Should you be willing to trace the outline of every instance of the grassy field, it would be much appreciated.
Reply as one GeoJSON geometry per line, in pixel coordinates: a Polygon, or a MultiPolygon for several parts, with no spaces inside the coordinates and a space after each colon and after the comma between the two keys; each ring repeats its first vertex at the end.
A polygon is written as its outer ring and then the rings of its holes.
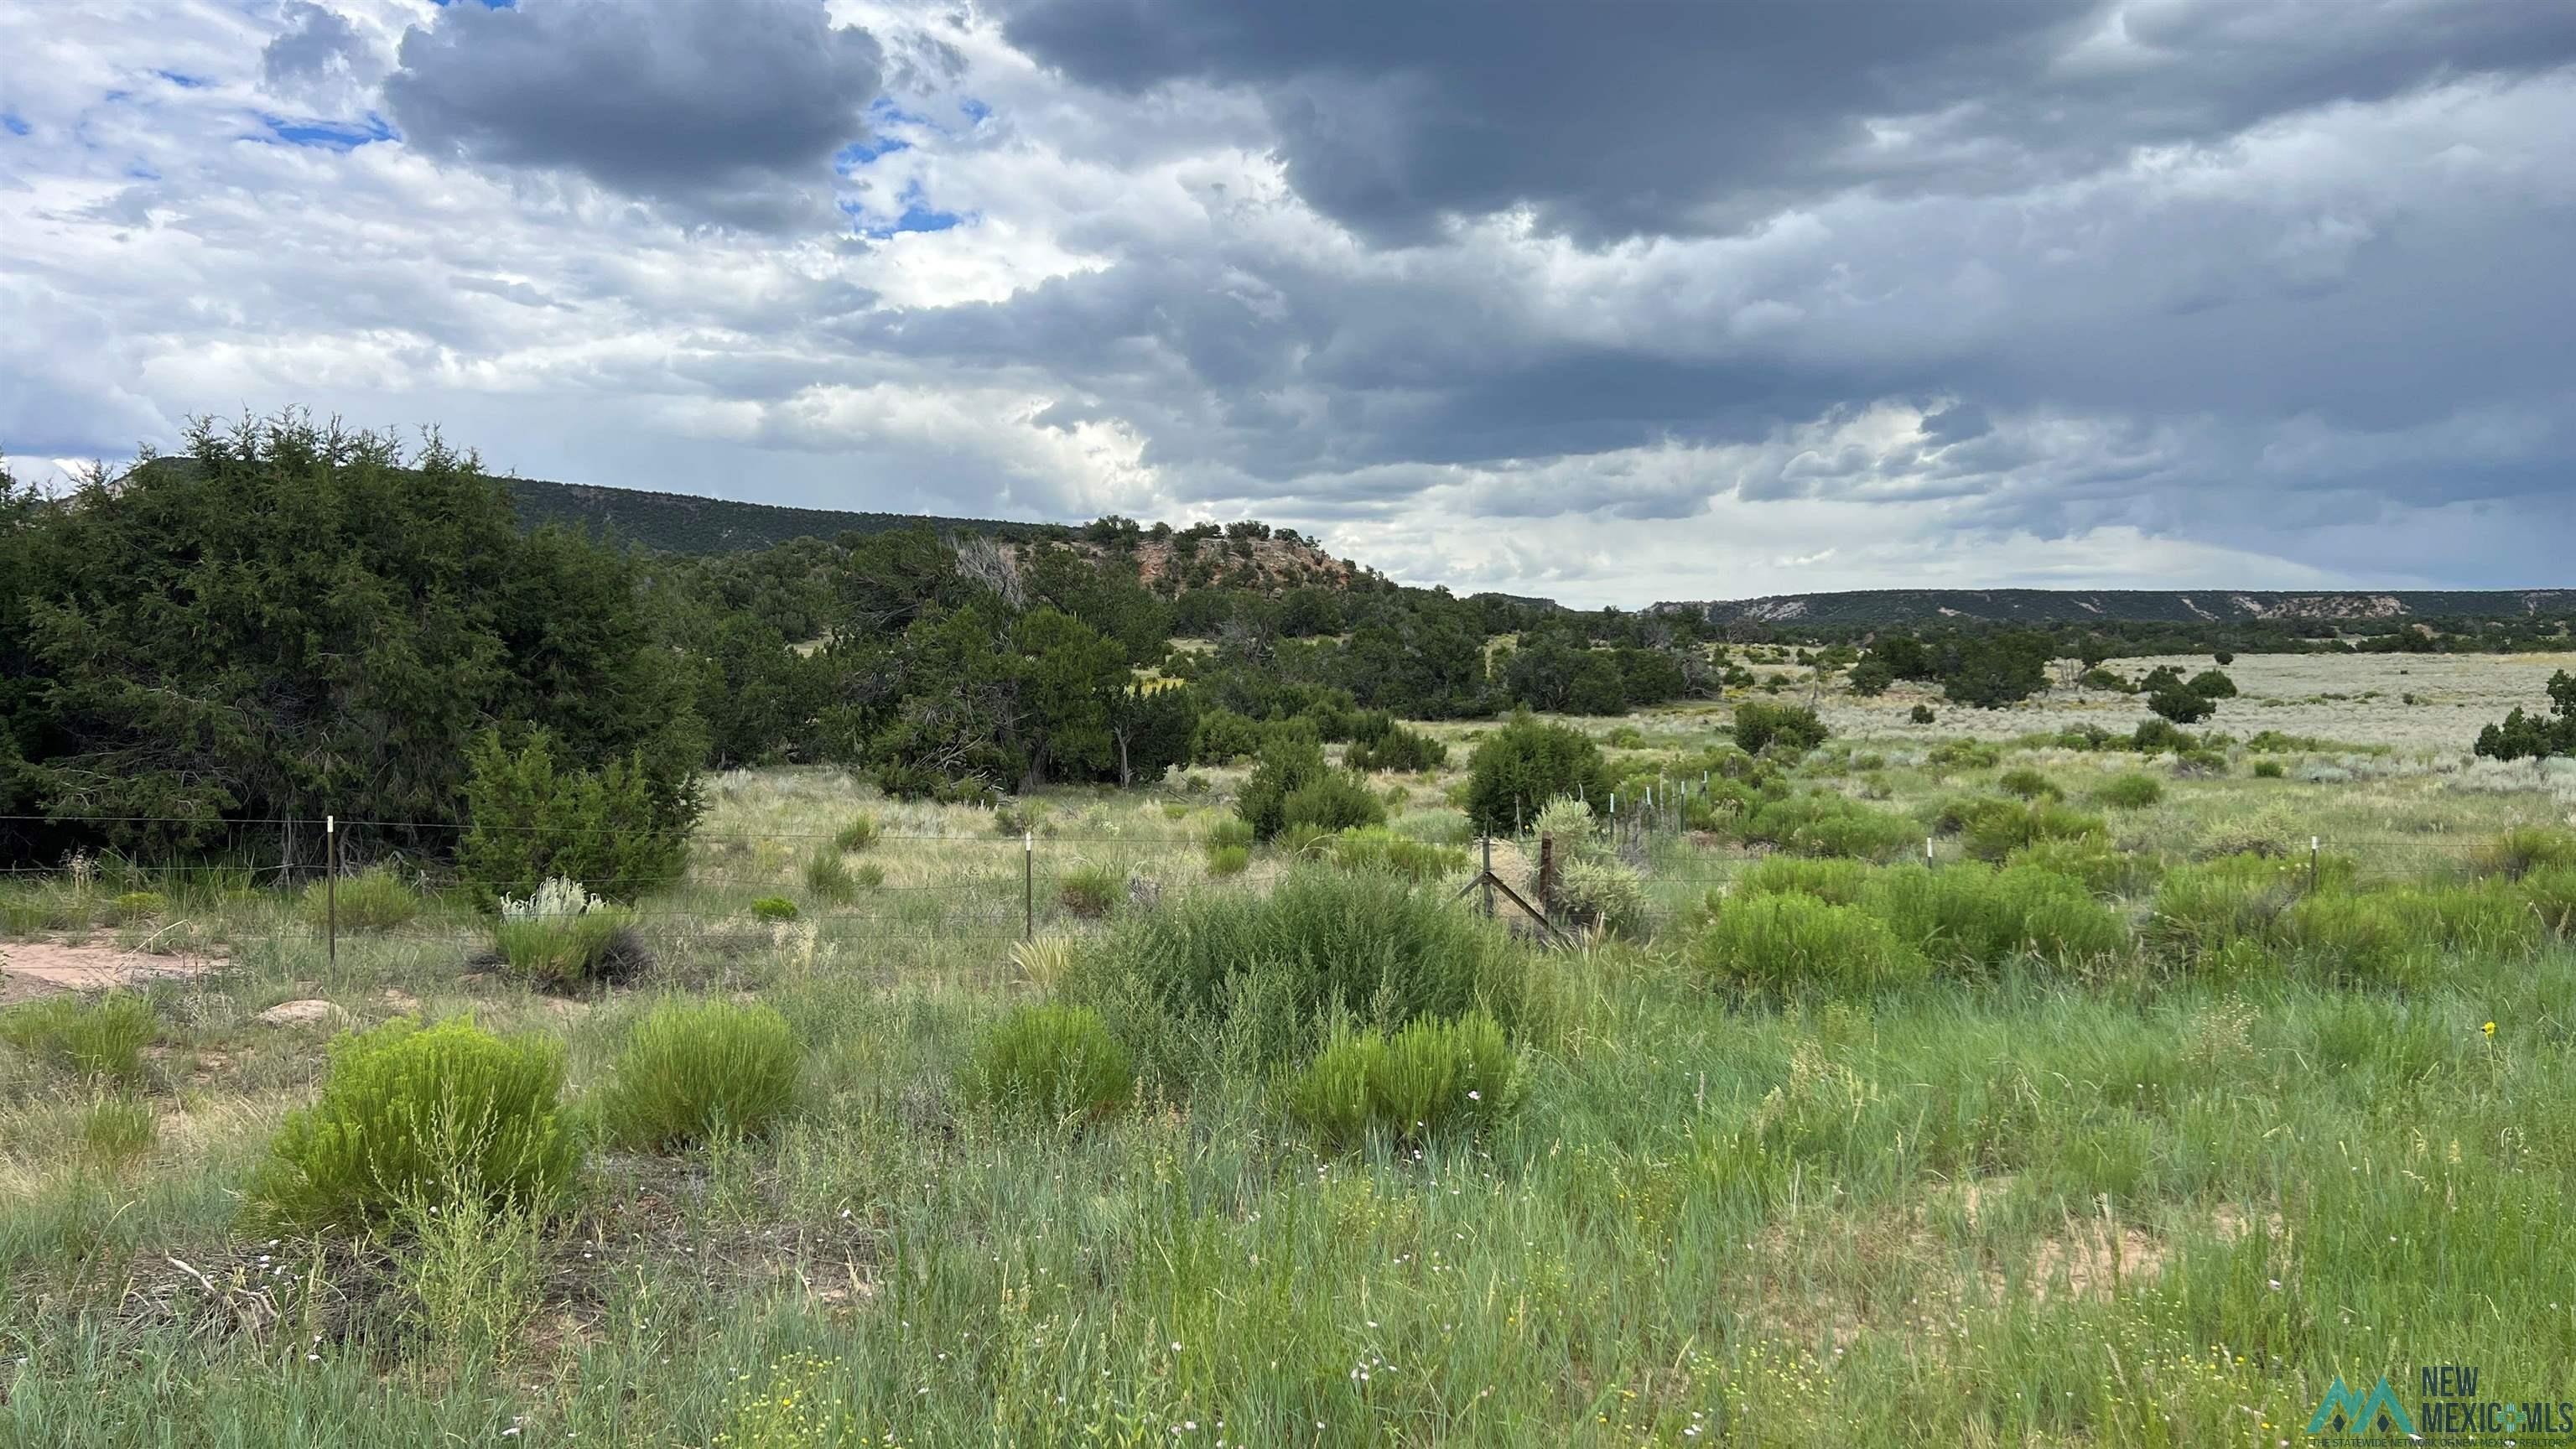
{"type": "MultiPolygon", "coordinates": [[[[219,969],[102,998],[53,993],[0,1012],[0,1441],[47,1445],[1857,1444],[2296,1445],[2329,1382],[2388,1375],[2410,1402],[2417,1364],[2476,1364],[2499,1399],[2576,1400],[2576,773],[2465,762],[2475,724],[2537,694],[2548,660],[2239,659],[2225,745],[2189,762],[2039,739],[2081,722],[2127,732],[2135,701],[2062,692],[2031,708],[1906,724],[1912,697],[1829,701],[1836,737],[1772,783],[1802,820],[1864,811],[1855,860],[1733,814],[1613,838],[1643,880],[1632,928],[1552,951],[1449,902],[1473,848],[1453,796],[1480,724],[1432,726],[1457,747],[1447,770],[1378,780],[1400,835],[1454,850],[1415,893],[1319,858],[1261,846],[1240,874],[1209,869],[1241,770],[1204,770],[1155,792],[1063,793],[993,811],[887,802],[825,770],[721,776],[683,884],[639,902],[629,925],[651,962],[613,990],[541,992],[491,957],[491,924],[438,892],[342,931],[333,962],[306,899],[227,870],[124,872],[112,863],[0,885],[1,942],[216,961],[219,969]],[[272,1135],[317,1092],[342,1029],[470,1014],[480,1026],[564,1043],[568,1110],[588,1153],[570,1190],[539,1213],[450,1205],[450,1221],[307,1233],[269,1225],[254,1201],[272,1135]],[[1393,1024],[1458,980],[1499,1010],[1518,1058],[1512,1087],[1454,1129],[1329,1135],[1293,1108],[1293,1081],[1323,1029],[1260,996],[1298,986],[1267,952],[1361,950],[1406,944],[1361,1012],[1393,1024]],[[620,1058],[649,1009],[678,997],[774,1007],[803,1053],[791,1110],[759,1132],[642,1148],[607,1129],[620,1058]],[[1031,1114],[960,1076],[1009,1013],[1040,1000],[1097,1008],[1138,1071],[1115,1110],[1031,1114]],[[1195,1016],[1152,993],[1187,952],[1237,950],[1229,985],[1195,1016]],[[1349,894],[1364,930],[1320,919],[1349,894]],[[1226,947],[1237,919],[1271,934],[1226,947]]],[[[1725,716],[1705,705],[1588,723],[1620,768],[1696,785],[1725,716]]],[[[1525,881],[1527,851],[1498,842],[1498,868],[1525,881]]]]}

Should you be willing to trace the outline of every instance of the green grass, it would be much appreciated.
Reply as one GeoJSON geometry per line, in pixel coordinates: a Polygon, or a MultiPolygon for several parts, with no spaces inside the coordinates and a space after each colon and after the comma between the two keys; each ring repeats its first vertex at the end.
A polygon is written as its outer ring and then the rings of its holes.
{"type": "MultiPolygon", "coordinates": [[[[2154,803],[1975,862],[1947,835],[1926,869],[1917,818],[1945,787],[1919,738],[1888,742],[1878,811],[1909,837],[1890,865],[1659,837],[1640,858],[1657,901],[1714,899],[1715,913],[1652,915],[1644,938],[1544,952],[1401,878],[1274,858],[1211,881],[1203,833],[1241,772],[1214,771],[1208,807],[1171,819],[1164,796],[1061,790],[1042,802],[1068,842],[1039,837],[1039,940],[1020,950],[1022,845],[975,808],[881,801],[820,770],[721,777],[687,880],[637,905],[655,960],[638,991],[557,1002],[475,962],[480,927],[432,899],[406,932],[343,937],[335,967],[282,892],[197,900],[149,882],[11,884],[8,901],[88,901],[99,944],[115,893],[154,887],[228,952],[223,975],[163,988],[140,1095],[99,1095],[13,1040],[0,1066],[0,1443],[1075,1443],[2142,1446],[2296,1442],[2327,1383],[2470,1361],[2510,1394],[2556,1394],[2576,1356],[2576,944],[2576,869],[2497,834],[2565,817],[2541,777],[2357,758],[2344,785],[2176,777],[2154,803]],[[602,1144],[544,1214],[474,1196],[463,1220],[387,1217],[372,1239],[246,1225],[241,1211],[281,1122],[338,1076],[311,1035],[247,1029],[263,1005],[320,994],[368,1023],[409,1006],[557,1044],[563,1129],[602,1144]],[[807,1050],[792,1112],[673,1157],[625,1152],[606,1128],[634,1027],[666,990],[773,1009],[807,1050]],[[1456,1019],[1490,998],[1513,1068],[1506,1110],[1463,1131],[1413,1131],[1414,1106],[1352,1131],[1298,1111],[1285,1086],[1341,1040],[1456,1019]],[[995,1111],[969,1070],[1023,1015],[1085,1006],[1138,1073],[1119,1110],[995,1111]],[[807,851],[864,806],[882,822],[868,907],[763,925],[750,903],[799,890],[807,851]],[[1077,859],[1163,883],[1162,902],[1091,923],[1064,916],[1046,883],[1077,859]],[[2291,857],[2210,856],[2229,841],[2295,846],[2291,857]],[[2307,837],[2328,843],[2311,890],[2307,837]]],[[[2082,796],[2100,761],[2046,744],[2002,751],[2082,796]]],[[[1706,741],[1679,712],[1641,725],[1678,754],[1706,741]]],[[[1426,1056],[1412,1101],[1454,1098],[1426,1056]]],[[[1404,835],[1435,841],[1456,816],[1426,810],[1404,835]]]]}
{"type": "Polygon", "coordinates": [[[157,1020],[149,1000],[131,994],[111,993],[90,1000],[64,994],[0,1011],[0,1040],[72,1074],[130,1084],[143,1077],[143,1052],[157,1033],[157,1020]]]}
{"type": "Polygon", "coordinates": [[[786,1020],[771,1006],[730,1001],[671,999],[656,1004],[630,1031],[608,1084],[599,1092],[599,1114],[609,1136],[628,1146],[648,1150],[668,1150],[732,1137],[756,1137],[770,1130],[790,1111],[804,1052],[786,1020]]]}

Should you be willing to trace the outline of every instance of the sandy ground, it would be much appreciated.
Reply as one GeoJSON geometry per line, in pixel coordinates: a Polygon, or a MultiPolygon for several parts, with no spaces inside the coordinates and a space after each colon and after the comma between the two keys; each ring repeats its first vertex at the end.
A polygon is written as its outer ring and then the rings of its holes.
{"type": "Polygon", "coordinates": [[[187,955],[159,955],[125,950],[112,945],[76,945],[45,941],[0,941],[0,1006],[63,991],[88,991],[143,985],[155,980],[185,980],[219,969],[222,963],[218,958],[187,955]]]}

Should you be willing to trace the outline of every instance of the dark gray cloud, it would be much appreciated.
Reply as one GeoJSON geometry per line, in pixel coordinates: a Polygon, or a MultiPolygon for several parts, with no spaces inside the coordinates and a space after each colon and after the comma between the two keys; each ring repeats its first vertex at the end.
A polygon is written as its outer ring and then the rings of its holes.
{"type": "Polygon", "coordinates": [[[335,80],[370,80],[382,71],[382,58],[343,15],[306,0],[289,0],[281,12],[288,25],[262,51],[263,76],[273,89],[294,89],[335,80]]]}
{"type": "Polygon", "coordinates": [[[617,192],[665,203],[702,219],[761,228],[829,215],[833,153],[865,132],[865,109],[879,92],[883,56],[874,38],[856,26],[832,27],[819,0],[527,0],[512,8],[448,5],[431,24],[406,32],[384,94],[411,144],[479,165],[573,171],[617,192]]]}
{"type": "Polygon", "coordinates": [[[2336,100],[2371,100],[2460,74],[2544,71],[2576,57],[2576,6],[2455,0],[2338,4],[2187,0],[2071,7],[2062,0],[1834,0],[1830,3],[1564,3],[1558,0],[1388,6],[1366,0],[1274,5],[1222,0],[1007,0],[1012,41],[1081,82],[1134,94],[1178,79],[1256,88],[1280,131],[1293,184],[1316,207],[1382,238],[1423,238],[1440,217],[1533,205],[1543,224],[1590,237],[1730,229],[1813,193],[1863,182],[1896,189],[2021,185],[2140,145],[2228,136],[2266,117],[2336,100]]]}

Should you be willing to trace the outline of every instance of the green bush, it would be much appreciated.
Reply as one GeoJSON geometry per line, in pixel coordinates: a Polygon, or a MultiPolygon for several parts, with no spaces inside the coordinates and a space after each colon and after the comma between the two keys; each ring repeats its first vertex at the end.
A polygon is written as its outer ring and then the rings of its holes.
{"type": "Polygon", "coordinates": [[[828,846],[813,853],[804,864],[803,877],[806,889],[812,896],[827,902],[845,901],[855,892],[856,882],[847,860],[837,847],[828,846]]]}
{"type": "Polygon", "coordinates": [[[2000,861],[2013,851],[2046,839],[2107,838],[2107,827],[2102,819],[2052,802],[2040,801],[2027,804],[2006,800],[1982,801],[1968,813],[1961,832],[1967,852],[1983,861],[2000,861]]]}
{"type": "Polygon", "coordinates": [[[2161,870],[2155,857],[2119,850],[2105,837],[2085,836],[2043,840],[2012,851],[2005,859],[2006,868],[2024,867],[2053,873],[2079,882],[2096,895],[2127,895],[2152,884],[2161,870]]]}
{"type": "Polygon", "coordinates": [[[2098,901],[2081,881],[2027,866],[1998,870],[1957,866],[1939,869],[1885,870],[1873,882],[1863,905],[1900,939],[1932,961],[1991,967],[2023,954],[2059,961],[2109,956],[2127,949],[2128,934],[2118,915],[2098,901]]]}
{"type": "Polygon", "coordinates": [[[1383,827],[1369,827],[1343,832],[1328,842],[1332,860],[1345,869],[1386,871],[1416,883],[1436,880],[1465,871],[1470,859],[1465,851],[1416,840],[1383,827]]]}
{"type": "MultiPolygon", "coordinates": [[[[341,879],[337,885],[336,914],[341,931],[383,931],[403,926],[417,917],[422,905],[420,897],[390,866],[380,864],[341,879]]],[[[302,899],[302,912],[308,923],[320,928],[329,918],[333,909],[329,885],[316,881],[306,887],[302,899]]]]}
{"type": "Polygon", "coordinates": [[[1915,724],[1928,726],[1937,723],[1937,713],[1928,705],[1918,702],[1909,711],[1909,721],[1915,724]]]}
{"type": "Polygon", "coordinates": [[[2186,725],[2199,722],[2214,712],[2215,704],[2208,698],[2183,687],[2171,687],[2159,690],[2149,696],[2147,706],[2152,713],[2176,725],[2186,725]]]}
{"type": "Polygon", "coordinates": [[[836,850],[844,854],[852,854],[865,851],[876,841],[879,826],[871,815],[861,814],[842,826],[833,837],[832,844],[836,850]]]}
{"type": "Polygon", "coordinates": [[[1992,743],[1966,738],[1953,738],[1936,743],[1926,754],[1926,763],[1938,769],[1976,769],[1993,768],[2001,762],[2002,750],[1992,743]]]}
{"type": "Polygon", "coordinates": [[[1737,747],[1758,756],[1775,743],[1791,754],[1802,754],[1821,745],[1830,733],[1813,710],[1795,706],[1773,705],[1758,701],[1745,701],[1736,705],[1733,718],[1733,738],[1737,747]]]}
{"type": "Polygon", "coordinates": [[[2515,885],[2537,920],[2561,937],[2576,937],[2576,866],[2551,866],[2534,870],[2520,878],[2515,885]]]}
{"type": "Polygon", "coordinates": [[[1223,878],[1242,874],[1250,864],[1250,850],[1237,844],[1210,847],[1207,857],[1207,870],[1211,877],[1223,878]]]}
{"type": "Polygon", "coordinates": [[[2160,802],[2164,794],[2161,782],[2144,773],[2130,772],[2113,777],[2091,793],[2095,802],[2113,809],[2138,809],[2150,807],[2160,802]]]}
{"type": "Polygon", "coordinates": [[[129,925],[144,922],[163,915],[167,908],[167,900],[161,893],[148,890],[135,890],[118,894],[110,904],[109,915],[116,924],[129,925]]]}
{"type": "Polygon", "coordinates": [[[1601,854],[1577,854],[1563,864],[1558,873],[1555,900],[1548,905],[1551,912],[1560,908],[1580,924],[1597,927],[1611,935],[1630,936],[1641,935],[1646,924],[1644,882],[1638,871],[1615,859],[1601,854]]]}
{"type": "Polygon", "coordinates": [[[1334,770],[1325,760],[1320,737],[1311,721],[1296,718],[1271,727],[1264,740],[1259,761],[1237,800],[1237,813],[1259,840],[1270,840],[1295,825],[1326,831],[1383,823],[1385,804],[1352,772],[1334,770]]]}
{"type": "Polygon", "coordinates": [[[2240,691],[2231,678],[2220,670],[2211,669],[2194,676],[2184,687],[2191,693],[2212,701],[2220,699],[2237,697],[2240,691]]]}
{"type": "Polygon", "coordinates": [[[1095,1010],[1057,1005],[1019,1007],[987,1032],[959,1077],[960,1095],[975,1106],[1052,1121],[1109,1115],[1127,1104],[1135,1084],[1132,1059],[1095,1010]]]}
{"type": "Polygon", "coordinates": [[[2136,727],[2130,740],[2130,747],[2135,753],[2154,754],[2170,751],[2179,753],[2192,747],[2191,738],[2168,719],[2158,718],[2142,721],[2136,727]]]}
{"type": "Polygon", "coordinates": [[[1262,726],[1254,720],[1233,711],[1220,708],[1204,711],[1198,716],[1193,733],[1190,763],[1200,765],[1226,765],[1239,758],[1255,754],[1262,746],[1262,726]]]}
{"type": "Polygon", "coordinates": [[[1877,875],[1877,868],[1859,861],[1829,858],[1804,858],[1775,854],[1753,865],[1735,882],[1736,895],[1802,894],[1837,905],[1855,905],[1862,899],[1870,881],[1877,875]]]}
{"type": "Polygon", "coordinates": [[[1361,770],[1409,772],[1436,769],[1447,763],[1448,746],[1423,733],[1395,724],[1372,740],[1353,744],[1345,751],[1344,764],[1361,770]]]}
{"type": "Polygon", "coordinates": [[[758,919],[773,922],[795,920],[799,914],[798,906],[792,900],[777,896],[766,896],[755,899],[750,906],[751,913],[758,919]]]}
{"type": "Polygon", "coordinates": [[[689,836],[700,810],[694,779],[676,783],[656,779],[639,752],[596,772],[558,771],[550,735],[540,729],[516,752],[505,748],[498,733],[487,731],[468,753],[470,772],[464,790],[470,824],[458,847],[459,877],[488,910],[505,897],[534,895],[549,879],[568,879],[611,901],[628,901],[678,878],[685,866],[689,836]]]}
{"type": "Polygon", "coordinates": [[[658,1003],[630,1030],[600,1101],[601,1123],[613,1140],[643,1150],[663,1150],[728,1136],[758,1137],[786,1115],[793,1101],[803,1051],[785,1019],[772,1007],[724,1000],[671,1000],[658,1003]]]}
{"type": "Polygon", "coordinates": [[[1386,817],[1386,804],[1357,776],[1343,772],[1332,772],[1304,784],[1286,797],[1282,809],[1282,829],[1334,832],[1382,825],[1386,817]]]}
{"type": "Polygon", "coordinates": [[[1283,1094],[1288,1114],[1329,1144],[1348,1147],[1376,1132],[1396,1141],[1421,1141],[1491,1120],[1514,1107],[1519,1062],[1500,1024],[1489,1014],[1474,1012],[1455,1020],[1423,1017],[1389,1034],[1375,1030],[1338,1029],[1312,1061],[1287,1081],[1283,1094]]]}
{"type": "Polygon", "coordinates": [[[2283,764],[2276,760],[2265,759],[2254,762],[2251,771],[2252,777],[2264,779],[2279,779],[2284,777],[2285,771],[2283,764]]]}
{"type": "Polygon", "coordinates": [[[2064,793],[2044,775],[2036,770],[2024,767],[2008,771],[1998,777],[1997,787],[2005,793],[2026,800],[2061,800],[2064,793]]]}
{"type": "Polygon", "coordinates": [[[621,979],[642,964],[642,951],[630,932],[631,915],[584,891],[578,884],[558,878],[547,882],[526,900],[504,898],[495,928],[496,948],[513,970],[536,981],[560,988],[593,981],[621,979]]]}
{"type": "Polygon", "coordinates": [[[1149,1029],[1144,1014],[1156,1013],[1201,1044],[1219,1027],[1243,1037],[1243,1049],[1263,1062],[1292,1059],[1312,1050],[1314,1023],[1334,1011],[1385,1029],[1424,1015],[1453,1016],[1481,1008],[1514,1025],[1525,1012],[1526,958],[1499,927],[1391,875],[1300,866],[1262,898],[1212,892],[1167,900],[1161,910],[1124,917],[1103,945],[1077,961],[1065,984],[1068,1000],[1100,1008],[1125,1031],[1149,1029]]]}
{"type": "Polygon", "coordinates": [[[1249,847],[1256,842],[1254,828],[1249,822],[1239,817],[1224,817],[1214,822],[1205,839],[1205,843],[1211,848],[1232,847],[1249,847]]]}
{"type": "Polygon", "coordinates": [[[424,1028],[406,1017],[335,1042],[318,1100],[288,1116],[251,1181],[248,1199],[259,1218],[287,1228],[353,1230],[392,1223],[409,1207],[469,1200],[543,1211],[558,1201],[579,1167],[579,1140],[559,1108],[565,1058],[562,1043],[541,1037],[498,1037],[459,1017],[424,1028]]]}
{"type": "Polygon", "coordinates": [[[1834,905],[1803,894],[1768,894],[1724,901],[1715,918],[1690,945],[1692,959],[1709,977],[1748,989],[1787,992],[1814,987],[1862,994],[1915,983],[1928,978],[1929,966],[1921,954],[1899,941],[1884,922],[1860,908],[1834,905]]]}
{"type": "Polygon", "coordinates": [[[1818,793],[1757,803],[1737,826],[1737,833],[1747,841],[1772,844],[1783,851],[1805,855],[1881,860],[1912,850],[1921,840],[1913,821],[1899,814],[1865,805],[1835,793],[1818,793]]]}
{"type": "Polygon", "coordinates": [[[69,994],[56,995],[0,1012],[0,1038],[36,1057],[79,1075],[129,1083],[141,1080],[143,1051],[157,1035],[157,1021],[150,1003],[142,997],[112,991],[92,1000],[69,994]]]}
{"type": "Polygon", "coordinates": [[[1065,871],[1059,879],[1058,898],[1068,911],[1082,918],[1095,918],[1105,915],[1116,906],[1125,893],[1124,879],[1120,874],[1105,867],[1085,865],[1065,871]]]}
{"type": "Polygon", "coordinates": [[[1568,726],[1540,721],[1523,712],[1480,741],[1470,758],[1466,808],[1473,824],[1487,835],[1511,835],[1546,802],[1577,797],[1596,810],[1607,803],[1612,786],[1601,748],[1589,735],[1568,726]]]}
{"type": "Polygon", "coordinates": [[[2210,958],[2242,942],[2266,950],[2279,943],[2281,918],[2305,888],[2306,867],[2258,855],[2239,853],[2169,870],[2158,886],[2146,930],[2150,941],[2192,962],[2210,958]]]}
{"type": "Polygon", "coordinates": [[[2576,867],[2576,832],[2546,827],[2525,826],[2508,829],[2474,855],[2473,862],[2480,873],[2520,880],[2534,871],[2576,867]]]}

